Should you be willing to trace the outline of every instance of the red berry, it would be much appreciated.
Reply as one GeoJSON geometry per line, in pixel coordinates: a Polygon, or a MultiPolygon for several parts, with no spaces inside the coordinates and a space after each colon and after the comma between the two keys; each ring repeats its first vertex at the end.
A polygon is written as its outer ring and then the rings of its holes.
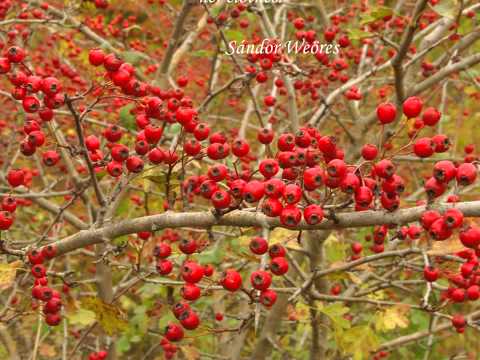
{"type": "Polygon", "coordinates": [[[10,62],[15,63],[19,63],[23,62],[26,56],[25,50],[17,46],[11,46],[11,47],[7,49],[6,54],[7,57],[10,62]]]}
{"type": "Polygon", "coordinates": [[[274,305],[277,299],[277,294],[274,290],[268,289],[265,290],[261,292],[259,301],[265,306],[268,307],[270,307],[274,305]]]}
{"type": "Polygon", "coordinates": [[[463,315],[459,314],[455,314],[452,318],[452,325],[457,328],[461,328],[465,327],[466,323],[466,321],[463,315]]]}
{"type": "Polygon", "coordinates": [[[417,117],[420,113],[422,109],[423,105],[423,103],[421,99],[417,97],[409,97],[404,101],[403,106],[403,112],[408,118],[412,118],[417,117]]]}
{"type": "Polygon", "coordinates": [[[444,217],[446,226],[450,228],[459,228],[463,223],[463,219],[464,217],[462,212],[456,208],[451,208],[447,210],[446,210],[443,216],[444,217]]]}
{"type": "Polygon", "coordinates": [[[277,174],[279,170],[279,166],[277,161],[273,159],[265,159],[260,162],[259,166],[259,170],[262,175],[267,179],[271,178],[277,174]]]}
{"type": "Polygon", "coordinates": [[[294,205],[288,205],[283,208],[281,213],[280,216],[280,221],[284,226],[289,227],[294,227],[301,221],[302,213],[298,207],[294,205]]]}
{"type": "Polygon", "coordinates": [[[261,143],[265,145],[269,144],[273,141],[274,135],[273,130],[267,128],[263,128],[258,131],[257,138],[260,142],[261,143]]]}
{"type": "Polygon", "coordinates": [[[276,257],[272,259],[270,263],[270,267],[269,267],[272,273],[276,275],[283,275],[288,272],[289,266],[288,262],[285,257],[276,257]]]}
{"type": "Polygon", "coordinates": [[[417,140],[416,141],[413,145],[413,150],[415,154],[419,157],[424,158],[429,157],[433,154],[435,150],[435,146],[431,139],[424,137],[426,138],[421,138],[417,140]]]}
{"type": "Polygon", "coordinates": [[[362,244],[358,242],[355,242],[351,244],[351,248],[353,253],[355,254],[359,254],[361,253],[363,249],[362,244]]]}
{"type": "Polygon", "coordinates": [[[258,290],[264,290],[268,288],[271,284],[272,279],[270,273],[266,272],[268,271],[259,270],[253,272],[250,277],[251,283],[254,288],[258,290]]]}
{"type": "Polygon", "coordinates": [[[179,341],[184,337],[184,333],[182,327],[177,324],[173,323],[171,323],[165,327],[165,336],[169,341],[173,341],[174,342],[179,341]]]}
{"type": "Polygon", "coordinates": [[[223,190],[217,190],[212,194],[211,201],[213,205],[216,209],[224,209],[229,207],[231,203],[231,197],[229,193],[227,191],[223,190]]]}
{"type": "Polygon", "coordinates": [[[362,156],[365,160],[373,160],[377,157],[378,153],[378,149],[375,145],[371,144],[365,144],[362,148],[361,152],[362,156]]]}
{"type": "Polygon", "coordinates": [[[477,175],[477,171],[475,165],[474,165],[470,163],[464,163],[460,165],[459,165],[457,169],[456,177],[458,184],[464,186],[472,184],[476,179],[477,175]]]}
{"type": "Polygon", "coordinates": [[[251,239],[249,246],[250,249],[254,254],[261,255],[267,252],[268,250],[268,244],[267,240],[261,237],[255,237],[251,239]]]}
{"type": "Polygon", "coordinates": [[[435,152],[437,153],[441,153],[446,152],[449,148],[450,146],[450,142],[447,136],[442,134],[438,134],[432,137],[432,142],[434,143],[435,147],[435,152]]]}
{"type": "Polygon", "coordinates": [[[144,163],[142,159],[136,156],[130,156],[126,161],[126,166],[129,171],[133,173],[138,173],[142,171],[144,167],[144,163]]]}
{"type": "Polygon", "coordinates": [[[255,180],[251,180],[253,181],[248,182],[243,189],[242,195],[245,201],[252,203],[259,201],[263,196],[264,194],[264,185],[262,182],[255,180]]]}
{"type": "Polygon", "coordinates": [[[1,211],[0,214],[0,230],[8,230],[11,226],[13,223],[14,219],[13,214],[7,211],[1,211]]]}
{"type": "Polygon", "coordinates": [[[184,254],[190,254],[194,253],[197,249],[197,245],[195,240],[194,239],[190,239],[184,238],[180,241],[179,248],[184,254]]]}
{"type": "Polygon", "coordinates": [[[436,163],[435,164],[433,170],[433,176],[437,181],[447,183],[454,179],[457,173],[457,170],[455,166],[451,161],[447,160],[443,160],[436,163]]]}
{"type": "Polygon", "coordinates": [[[237,271],[230,269],[224,272],[221,281],[220,279],[220,284],[227,290],[233,292],[237,291],[242,285],[242,279],[240,275],[237,271]]]}
{"type": "Polygon", "coordinates": [[[472,301],[478,300],[480,297],[480,287],[477,285],[473,285],[467,288],[467,298],[472,301]]]}
{"type": "Polygon", "coordinates": [[[170,274],[173,269],[173,264],[170,260],[164,259],[159,259],[156,264],[156,268],[157,272],[161,275],[166,275],[170,274]]]}
{"type": "Polygon", "coordinates": [[[55,244],[51,244],[43,247],[41,251],[42,257],[45,259],[51,259],[55,257],[57,253],[57,247],[55,244]]]}
{"type": "Polygon", "coordinates": [[[452,235],[452,230],[447,227],[443,218],[439,218],[433,222],[429,228],[429,233],[431,237],[435,240],[440,241],[446,240],[448,238],[452,235]]]}
{"type": "Polygon", "coordinates": [[[424,270],[423,274],[426,281],[430,282],[434,282],[438,279],[440,274],[439,270],[430,266],[429,267],[425,267],[424,270]]]}
{"type": "Polygon", "coordinates": [[[396,108],[394,104],[390,103],[384,103],[379,105],[378,105],[376,110],[377,118],[381,124],[388,124],[394,121],[396,117],[396,108]]]}
{"type": "Polygon", "coordinates": [[[91,65],[95,66],[99,66],[103,64],[105,56],[103,50],[99,49],[93,49],[89,51],[89,61],[91,65]]]}
{"type": "Polygon", "coordinates": [[[181,302],[177,302],[172,308],[172,311],[175,317],[178,319],[179,317],[184,311],[189,310],[190,310],[190,306],[188,302],[182,301],[181,302]]]}
{"type": "Polygon", "coordinates": [[[389,160],[388,159],[384,159],[376,163],[374,167],[376,175],[382,178],[388,178],[392,176],[395,172],[395,167],[393,163],[389,160]]]}
{"type": "Polygon", "coordinates": [[[61,316],[57,313],[48,313],[45,318],[45,322],[50,326],[56,326],[60,324],[61,320],[61,316]]]}
{"type": "Polygon", "coordinates": [[[438,110],[432,107],[429,107],[424,110],[422,117],[422,119],[425,125],[431,126],[435,126],[438,122],[440,120],[441,114],[438,110]]]}
{"type": "Polygon", "coordinates": [[[441,218],[441,217],[440,213],[434,210],[427,210],[421,215],[420,222],[425,230],[428,230],[431,226],[436,220],[441,218]]]}
{"type": "Polygon", "coordinates": [[[17,187],[24,184],[24,171],[22,170],[16,169],[12,169],[8,172],[7,176],[7,180],[11,187],[17,187]]]}
{"type": "Polygon", "coordinates": [[[194,284],[186,283],[181,289],[181,293],[182,297],[186,300],[193,301],[197,300],[201,295],[201,291],[199,287],[194,284]]]}
{"type": "Polygon", "coordinates": [[[191,310],[187,310],[180,314],[179,319],[181,324],[184,328],[188,330],[192,330],[196,329],[199,325],[200,324],[200,320],[198,316],[194,311],[191,310]]]}
{"type": "Polygon", "coordinates": [[[1,205],[1,209],[5,211],[7,211],[11,213],[15,212],[15,211],[17,207],[17,202],[15,198],[11,196],[7,196],[3,198],[1,205]]]}
{"type": "Polygon", "coordinates": [[[310,225],[314,225],[318,224],[323,220],[324,214],[323,210],[321,206],[314,204],[312,204],[305,207],[303,214],[305,221],[310,225]]]}
{"type": "Polygon", "coordinates": [[[282,245],[278,244],[274,244],[270,246],[269,251],[269,255],[271,258],[280,257],[285,257],[286,255],[286,250],[282,245]]]}
{"type": "Polygon", "coordinates": [[[460,240],[465,247],[475,249],[480,243],[480,228],[472,226],[470,226],[460,231],[459,236],[460,240]]]}
{"type": "Polygon", "coordinates": [[[192,261],[188,261],[183,264],[182,269],[182,276],[183,280],[189,283],[195,283],[199,282],[202,278],[204,274],[203,267],[197,263],[192,261]]]}

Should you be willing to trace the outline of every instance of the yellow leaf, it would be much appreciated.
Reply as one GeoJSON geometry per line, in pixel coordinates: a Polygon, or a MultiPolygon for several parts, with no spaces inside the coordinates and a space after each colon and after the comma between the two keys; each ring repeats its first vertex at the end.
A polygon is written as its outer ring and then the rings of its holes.
{"type": "Polygon", "coordinates": [[[430,255],[434,255],[437,256],[451,254],[461,250],[465,248],[464,247],[459,240],[458,237],[450,237],[450,238],[444,241],[437,241],[433,242],[432,247],[427,253],[430,255]]]}
{"type": "Polygon", "coordinates": [[[407,315],[410,310],[410,306],[399,305],[395,305],[384,310],[380,312],[375,323],[375,326],[378,331],[384,331],[384,332],[392,330],[396,328],[405,328],[409,326],[409,319],[407,315]]]}
{"type": "Polygon", "coordinates": [[[352,354],[354,360],[370,359],[370,354],[378,348],[379,340],[372,328],[367,325],[359,325],[348,329],[346,329],[338,339],[338,347],[345,353],[352,354]]]}
{"type": "Polygon", "coordinates": [[[44,343],[42,343],[39,347],[39,354],[47,358],[52,358],[56,356],[57,354],[54,346],[44,343]]]}
{"type": "Polygon", "coordinates": [[[0,264],[0,290],[4,290],[9,288],[15,280],[17,268],[21,267],[22,263],[20,260],[18,260],[13,262],[9,263],[0,264]]]}
{"type": "Polygon", "coordinates": [[[340,240],[332,233],[327,238],[324,243],[325,254],[327,261],[337,266],[343,264],[346,257],[346,252],[348,245],[340,240]]]}
{"type": "Polygon", "coordinates": [[[114,334],[122,331],[126,329],[128,325],[121,310],[117,307],[111,304],[107,304],[100,299],[95,297],[86,297],[81,299],[82,307],[86,309],[94,312],[96,319],[104,330],[110,336],[114,334]]]}
{"type": "Polygon", "coordinates": [[[293,231],[283,228],[277,228],[270,232],[269,239],[269,243],[271,244],[280,243],[284,244],[287,242],[289,242],[288,246],[293,247],[298,246],[298,244],[296,240],[298,236],[298,231],[293,231]],[[296,241],[291,241],[294,240],[296,241]]]}
{"type": "Polygon", "coordinates": [[[476,93],[477,93],[477,89],[473,86],[468,86],[464,88],[464,93],[467,95],[472,95],[476,93]]]}
{"type": "Polygon", "coordinates": [[[96,316],[95,312],[86,309],[80,308],[79,310],[74,313],[67,313],[66,317],[68,320],[70,324],[74,325],[87,326],[92,324],[95,322],[96,316]]]}
{"type": "MultiPolygon", "coordinates": [[[[374,300],[381,300],[386,298],[386,295],[384,291],[375,291],[377,292],[373,292],[367,295],[367,298],[374,300]]],[[[365,284],[365,286],[361,286],[361,288],[368,288],[368,285],[365,284]]]]}
{"type": "Polygon", "coordinates": [[[243,235],[243,236],[238,237],[238,243],[243,247],[248,247],[252,238],[252,237],[247,235],[243,235]]]}
{"type": "Polygon", "coordinates": [[[200,355],[198,351],[195,347],[187,345],[188,346],[182,346],[181,349],[184,355],[186,360],[196,360],[200,358],[200,355]]]}
{"type": "Polygon", "coordinates": [[[355,274],[351,272],[349,272],[348,275],[353,283],[357,285],[361,284],[362,282],[362,280],[355,274]]]}

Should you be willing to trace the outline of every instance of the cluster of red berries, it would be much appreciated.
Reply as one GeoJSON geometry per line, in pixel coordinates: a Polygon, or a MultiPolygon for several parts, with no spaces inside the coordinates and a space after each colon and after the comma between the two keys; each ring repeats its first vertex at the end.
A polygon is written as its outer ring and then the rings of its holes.
{"type": "Polygon", "coordinates": [[[12,1],[10,0],[5,0],[0,3],[0,20],[3,20],[8,12],[8,11],[12,5],[12,1]]]}
{"type": "MultiPolygon", "coordinates": [[[[18,205],[28,205],[32,202],[30,200],[22,199],[17,199],[9,194],[2,199],[0,215],[0,230],[8,230],[12,225],[15,219],[14,214],[18,205]]],[[[9,184],[12,188],[27,184],[31,179],[32,175],[32,171],[27,171],[23,169],[10,169],[7,174],[6,178],[9,184]]]]}
{"type": "MultiPolygon", "coordinates": [[[[8,74],[8,78],[11,84],[15,86],[11,93],[16,100],[22,101],[22,105],[25,112],[29,114],[38,113],[39,119],[28,118],[23,127],[23,131],[26,137],[20,144],[20,150],[24,156],[29,156],[35,154],[36,150],[45,143],[45,135],[41,128],[41,122],[50,121],[53,117],[53,109],[61,107],[64,103],[64,96],[61,92],[62,86],[60,82],[56,77],[50,76],[45,77],[34,75],[22,64],[27,54],[23,48],[16,46],[11,46],[4,52],[4,57],[0,57],[0,74],[8,74]],[[12,65],[23,66],[25,71],[18,69],[14,69],[12,65]],[[39,96],[41,92],[43,95],[42,103],[39,96]]],[[[43,163],[47,166],[54,166],[60,159],[59,154],[53,150],[47,150],[42,155],[43,163]]]]}
{"type": "MultiPolygon", "coordinates": [[[[103,65],[107,72],[107,76],[124,94],[139,97],[145,97],[144,102],[135,109],[136,117],[136,126],[139,131],[136,137],[135,149],[136,155],[131,154],[127,145],[118,144],[123,135],[123,131],[116,125],[109,126],[103,133],[110,149],[111,160],[106,167],[107,172],[115,178],[123,174],[124,164],[129,172],[137,173],[143,170],[144,164],[144,156],[151,163],[157,165],[162,163],[173,164],[180,158],[175,151],[164,150],[157,145],[161,139],[165,125],[178,122],[185,126],[186,131],[192,132],[197,125],[196,112],[192,107],[192,102],[181,89],[165,91],[159,88],[139,81],[134,77],[135,69],[131,64],[124,62],[114,54],[105,55],[101,49],[90,50],[89,57],[90,63],[95,66],[103,65]],[[155,120],[162,121],[161,125],[153,123],[155,120]],[[147,93],[155,95],[146,98],[147,93]]],[[[86,138],[86,145],[91,159],[100,169],[104,156],[100,149],[100,141],[95,135],[91,135],[86,138]]],[[[200,129],[205,125],[200,125],[200,129]]]]}
{"type": "MultiPolygon", "coordinates": [[[[201,289],[198,285],[202,280],[213,275],[214,269],[212,265],[201,265],[190,257],[181,265],[179,274],[185,283],[180,290],[182,300],[173,306],[172,311],[180,324],[171,322],[166,328],[165,337],[162,341],[162,345],[166,353],[174,353],[178,349],[170,343],[183,339],[184,330],[195,330],[201,323],[200,317],[190,304],[201,297],[201,289]]],[[[262,255],[268,253],[271,259],[265,270],[256,270],[251,273],[250,278],[252,289],[248,292],[253,302],[258,302],[269,308],[276,302],[277,294],[274,290],[270,289],[272,282],[272,274],[279,276],[286,274],[289,268],[286,258],[286,250],[280,243],[269,246],[267,240],[261,237],[255,237],[250,240],[249,248],[254,255],[262,255]]],[[[167,236],[162,236],[162,241],[155,246],[153,254],[156,259],[156,266],[158,273],[164,276],[170,274],[173,269],[173,262],[168,259],[172,253],[172,248],[168,242],[179,240],[177,236],[170,236],[177,233],[173,232],[167,236]]],[[[233,269],[226,269],[217,281],[226,291],[235,292],[243,288],[243,282],[240,273],[233,269]]],[[[194,239],[181,239],[178,248],[182,253],[190,256],[196,252],[200,252],[194,239]]],[[[145,240],[149,238],[151,234],[146,232],[137,234],[141,239],[145,240]]],[[[216,313],[216,319],[220,321],[224,318],[216,313]]]]}
{"type": "Polygon", "coordinates": [[[22,101],[23,108],[26,113],[38,113],[42,121],[48,121],[52,119],[53,115],[52,109],[60,108],[64,103],[64,96],[61,92],[62,86],[59,80],[54,77],[43,77],[32,74],[23,64],[26,56],[26,52],[23,48],[16,46],[11,46],[4,52],[4,57],[0,57],[0,74],[8,74],[8,78],[11,84],[15,86],[12,95],[16,100],[22,101]],[[14,70],[14,65],[19,65],[23,67],[26,72],[19,69],[14,70]],[[41,104],[39,96],[43,92],[43,99],[41,104]]]}
{"type": "Polygon", "coordinates": [[[108,352],[104,350],[100,350],[102,351],[94,352],[89,354],[88,360],[104,360],[107,358],[108,354],[108,352]]]}
{"type": "MultiPolygon", "coordinates": [[[[18,199],[11,195],[6,195],[8,196],[3,197],[2,201],[0,205],[0,230],[8,230],[12,225],[15,219],[14,215],[18,205],[29,206],[33,202],[29,199],[18,198],[18,199]]],[[[38,171],[33,171],[29,169],[10,169],[6,177],[8,182],[11,187],[17,187],[21,185],[28,185],[31,181],[33,176],[37,174],[38,171]]]]}
{"type": "Polygon", "coordinates": [[[45,316],[45,322],[50,326],[58,326],[62,319],[60,313],[62,306],[62,301],[60,293],[56,290],[48,286],[47,271],[44,262],[56,257],[57,250],[54,245],[47,245],[39,250],[32,250],[28,252],[28,259],[31,266],[31,273],[35,279],[32,289],[32,298],[43,302],[43,312],[45,316]]]}
{"type": "MultiPolygon", "coordinates": [[[[0,218],[0,230],[8,230],[13,223],[15,219],[14,214],[16,210],[17,206],[17,200],[12,196],[7,196],[3,198],[1,205],[0,218]]],[[[21,170],[11,170],[7,175],[7,179],[10,184],[13,182],[21,181],[22,185],[24,181],[23,171],[21,170]],[[17,181],[17,177],[19,178],[17,181]]]]}
{"type": "Polygon", "coordinates": [[[286,256],[286,250],[281,244],[276,244],[269,246],[267,240],[261,237],[254,237],[250,242],[249,247],[252,253],[259,255],[263,255],[268,251],[271,260],[268,266],[269,271],[263,270],[258,270],[253,272],[250,277],[251,284],[253,288],[260,291],[259,300],[260,303],[267,307],[271,307],[276,301],[277,297],[277,293],[273,290],[269,288],[272,282],[272,276],[271,274],[279,276],[286,274],[288,272],[289,266],[286,256]]]}
{"type": "Polygon", "coordinates": [[[455,328],[458,333],[464,333],[467,322],[465,318],[462,314],[457,314],[453,315],[451,320],[452,324],[455,328]]]}

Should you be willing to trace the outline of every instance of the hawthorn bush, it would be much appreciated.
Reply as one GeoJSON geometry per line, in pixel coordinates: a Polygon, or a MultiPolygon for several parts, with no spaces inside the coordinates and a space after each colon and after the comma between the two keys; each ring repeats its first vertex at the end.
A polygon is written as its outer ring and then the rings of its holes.
{"type": "Polygon", "coordinates": [[[2,359],[356,359],[476,359],[480,324],[480,240],[477,156],[480,86],[480,3],[470,0],[282,1],[118,0],[3,0],[0,4],[0,185],[1,189],[0,234],[0,353],[2,359]],[[275,50],[248,51],[249,46],[275,50]]]}

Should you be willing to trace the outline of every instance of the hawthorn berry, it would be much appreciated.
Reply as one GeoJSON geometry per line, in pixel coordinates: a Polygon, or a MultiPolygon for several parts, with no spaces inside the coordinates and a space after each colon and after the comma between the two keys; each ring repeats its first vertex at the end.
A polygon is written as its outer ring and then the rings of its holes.
{"type": "Polygon", "coordinates": [[[224,272],[220,281],[220,284],[227,290],[233,292],[237,291],[242,285],[242,279],[240,275],[237,271],[230,269],[229,269],[224,272]]]}

